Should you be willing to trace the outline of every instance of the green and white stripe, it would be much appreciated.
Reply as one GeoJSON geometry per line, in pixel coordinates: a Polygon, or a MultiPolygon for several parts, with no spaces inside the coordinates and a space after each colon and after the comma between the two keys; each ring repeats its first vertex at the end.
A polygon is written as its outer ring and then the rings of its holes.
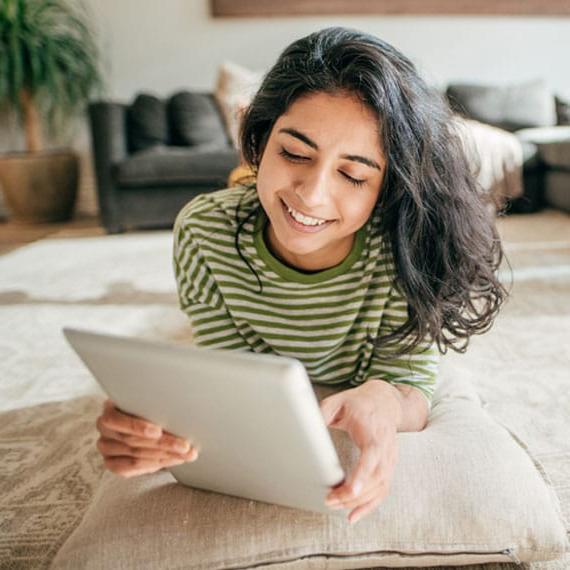
{"type": "Polygon", "coordinates": [[[265,242],[264,234],[267,218],[263,209],[244,224],[240,233],[240,250],[259,276],[264,288],[260,295],[258,280],[239,255],[235,246],[236,223],[235,212],[241,198],[240,221],[260,204],[254,187],[238,186],[199,195],[185,205],[177,216],[174,227],[173,263],[177,283],[180,307],[190,318],[196,343],[206,347],[270,353],[297,358],[303,363],[312,382],[328,384],[348,383],[354,386],[372,378],[415,386],[431,401],[436,384],[439,355],[436,345],[424,343],[414,354],[398,355],[387,350],[374,349],[366,334],[384,334],[407,319],[407,303],[394,286],[394,266],[387,242],[377,232],[377,221],[373,217],[357,233],[352,250],[344,261],[335,267],[314,273],[305,273],[289,267],[272,255],[265,242]]]}

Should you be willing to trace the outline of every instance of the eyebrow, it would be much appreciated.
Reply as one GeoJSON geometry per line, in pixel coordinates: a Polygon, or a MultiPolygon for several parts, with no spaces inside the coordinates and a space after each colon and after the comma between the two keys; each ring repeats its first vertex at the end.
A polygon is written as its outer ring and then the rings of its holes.
{"type": "MultiPolygon", "coordinates": [[[[308,136],[294,128],[281,128],[278,132],[288,134],[300,140],[317,151],[319,148],[316,142],[312,141],[308,136]]],[[[382,170],[378,163],[371,159],[363,156],[350,154],[345,154],[340,156],[342,158],[362,163],[368,166],[376,169],[380,171],[382,170]]]]}

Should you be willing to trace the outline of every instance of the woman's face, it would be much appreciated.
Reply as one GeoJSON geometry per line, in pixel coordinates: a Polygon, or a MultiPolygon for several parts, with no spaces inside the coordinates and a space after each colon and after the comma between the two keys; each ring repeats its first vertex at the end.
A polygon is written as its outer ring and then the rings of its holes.
{"type": "Polygon", "coordinates": [[[354,95],[317,93],[298,98],[276,122],[267,141],[259,166],[257,178],[257,189],[260,201],[269,219],[267,235],[268,245],[273,254],[289,265],[303,271],[317,271],[338,265],[351,251],[355,233],[367,222],[377,200],[384,177],[386,162],[380,143],[377,116],[354,95]]]}

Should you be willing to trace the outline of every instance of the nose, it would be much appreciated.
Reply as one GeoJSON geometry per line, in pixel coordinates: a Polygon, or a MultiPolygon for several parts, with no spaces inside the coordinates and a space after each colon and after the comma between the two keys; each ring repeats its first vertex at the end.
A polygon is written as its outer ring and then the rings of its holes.
{"type": "Polygon", "coordinates": [[[308,172],[297,184],[295,192],[300,202],[309,212],[318,213],[318,209],[326,205],[330,198],[330,192],[332,181],[324,168],[322,169],[316,169],[309,174],[308,172]]]}

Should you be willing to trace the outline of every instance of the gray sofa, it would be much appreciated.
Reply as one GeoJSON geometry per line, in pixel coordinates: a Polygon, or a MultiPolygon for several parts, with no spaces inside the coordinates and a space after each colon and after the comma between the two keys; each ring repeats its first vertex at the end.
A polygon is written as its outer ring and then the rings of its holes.
{"type": "Polygon", "coordinates": [[[97,193],[101,220],[108,233],[119,233],[127,230],[171,228],[176,215],[185,203],[198,194],[224,188],[228,175],[239,162],[239,157],[228,136],[219,110],[212,94],[182,91],[164,100],[149,94],[139,94],[131,105],[116,102],[102,101],[90,103],[89,114],[97,183],[97,193]]]}
{"type": "MultiPolygon", "coordinates": [[[[89,114],[96,171],[98,199],[102,223],[110,234],[133,229],[170,228],[180,208],[197,194],[217,190],[226,186],[229,173],[239,162],[239,155],[227,133],[220,111],[212,93],[183,91],[163,100],[150,94],[139,94],[131,104],[103,101],[90,103],[89,114]]],[[[570,211],[570,135],[566,135],[564,129],[554,129],[555,134],[547,130],[554,125],[570,124],[570,106],[552,95],[542,82],[532,82],[525,85],[508,88],[457,83],[448,85],[445,92],[453,108],[462,115],[513,132],[522,142],[524,158],[523,175],[524,195],[508,204],[507,212],[533,212],[543,207],[545,202],[570,211]]]]}
{"type": "Polygon", "coordinates": [[[497,86],[469,83],[450,83],[445,92],[451,107],[460,115],[513,133],[521,142],[523,153],[523,177],[524,195],[511,201],[507,206],[507,213],[529,213],[548,206],[570,211],[570,103],[553,94],[543,80],[534,80],[522,84],[506,86],[497,86]]]}

